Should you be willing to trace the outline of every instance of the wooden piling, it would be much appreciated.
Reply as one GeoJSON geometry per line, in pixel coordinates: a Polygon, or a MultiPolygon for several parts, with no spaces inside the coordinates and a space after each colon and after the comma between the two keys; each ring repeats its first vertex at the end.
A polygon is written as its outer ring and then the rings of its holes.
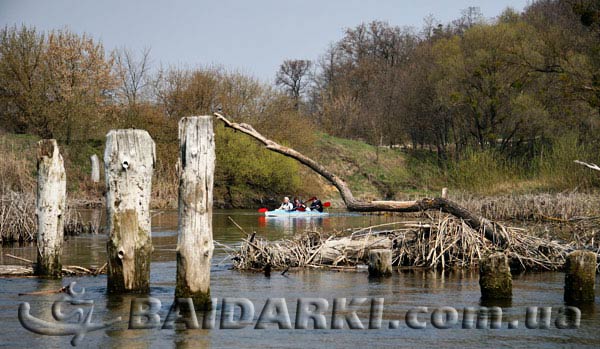
{"type": "Polygon", "coordinates": [[[512,299],[512,279],[507,256],[503,252],[491,254],[486,258],[481,259],[479,263],[480,275],[479,281],[482,299],[512,299]]]}
{"type": "Polygon", "coordinates": [[[369,277],[380,277],[384,276],[386,277],[392,275],[392,251],[388,249],[375,249],[369,251],[369,262],[368,267],[369,277]]]}
{"type": "Polygon", "coordinates": [[[155,162],[155,143],[147,132],[143,130],[126,129],[128,130],[111,130],[107,135],[104,158],[106,190],[107,228],[109,236],[107,247],[108,268],[107,289],[109,293],[144,293],[149,291],[150,267],[150,257],[153,250],[150,231],[151,227],[150,205],[152,176],[155,162]]]}
{"type": "Polygon", "coordinates": [[[595,298],[595,283],[597,259],[596,252],[579,250],[571,253],[567,256],[565,267],[565,276],[564,299],[567,303],[594,302],[595,298]]]}
{"type": "Polygon", "coordinates": [[[195,309],[209,309],[211,305],[210,294],[210,267],[213,250],[212,227],[212,211],[215,156],[215,149],[212,116],[196,116],[182,118],[179,123],[180,159],[179,166],[179,233],[177,251],[177,276],[175,298],[192,298],[195,309]]]}
{"type": "Polygon", "coordinates": [[[52,139],[45,139],[38,142],[37,157],[37,168],[38,172],[37,181],[36,213],[38,226],[37,237],[37,263],[35,269],[35,275],[52,278],[61,278],[61,259],[64,228],[64,214],[66,210],[66,176],[63,161],[56,140],[52,139]]]}
{"type": "Polygon", "coordinates": [[[100,168],[98,155],[94,154],[90,157],[91,165],[91,181],[94,183],[98,183],[100,180],[100,168]]]}

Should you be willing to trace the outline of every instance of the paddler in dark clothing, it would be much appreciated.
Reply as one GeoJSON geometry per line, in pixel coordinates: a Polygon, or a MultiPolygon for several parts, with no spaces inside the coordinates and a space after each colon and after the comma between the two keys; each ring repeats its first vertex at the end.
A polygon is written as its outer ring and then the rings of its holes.
{"type": "Polygon", "coordinates": [[[321,212],[323,212],[323,205],[321,201],[316,197],[313,197],[307,201],[312,201],[310,208],[311,211],[315,210],[321,212]]]}

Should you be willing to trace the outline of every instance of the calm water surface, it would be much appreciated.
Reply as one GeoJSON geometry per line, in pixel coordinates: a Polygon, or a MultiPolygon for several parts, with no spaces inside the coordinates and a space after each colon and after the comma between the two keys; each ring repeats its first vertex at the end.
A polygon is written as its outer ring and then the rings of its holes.
{"type": "MultiPolygon", "coordinates": [[[[230,270],[231,264],[224,249],[216,247],[211,274],[211,290],[213,298],[238,297],[250,299],[254,303],[256,320],[268,297],[285,298],[293,324],[297,299],[301,297],[325,298],[329,301],[328,326],[334,297],[350,297],[384,298],[382,329],[356,330],[279,330],[274,325],[264,330],[255,330],[251,324],[241,330],[188,330],[176,329],[126,330],[132,296],[110,296],[106,294],[106,276],[90,277],[68,277],[60,281],[19,278],[0,279],[0,346],[24,348],[40,347],[49,348],[68,347],[71,337],[50,337],[33,334],[22,328],[17,318],[17,310],[20,302],[30,302],[32,315],[51,321],[50,307],[58,295],[18,296],[19,292],[54,290],[73,281],[86,289],[84,298],[94,300],[94,323],[120,316],[125,320],[107,329],[88,333],[81,343],[80,347],[175,348],[289,347],[296,348],[400,347],[538,347],[551,348],[574,347],[600,347],[600,322],[599,305],[583,307],[580,329],[557,329],[554,324],[558,308],[564,305],[562,299],[564,273],[529,273],[514,276],[512,304],[502,304],[504,315],[502,329],[460,329],[463,308],[480,306],[477,273],[461,271],[446,272],[404,271],[384,280],[369,280],[365,272],[344,272],[307,270],[290,273],[284,276],[274,272],[269,279],[261,274],[230,270]],[[527,306],[553,306],[551,329],[527,329],[524,325],[527,306]],[[459,311],[459,325],[450,329],[437,329],[431,326],[430,316],[433,309],[451,305],[459,311]],[[418,330],[407,328],[404,318],[409,310],[421,306],[428,307],[429,313],[420,315],[419,319],[428,323],[425,329],[418,330]],[[519,320],[518,329],[508,329],[508,321],[519,320]],[[399,329],[389,329],[390,321],[399,320],[399,329]]],[[[253,211],[215,211],[213,220],[215,241],[230,245],[238,243],[244,235],[227,217],[232,218],[247,231],[274,240],[292,236],[297,231],[313,230],[320,231],[342,230],[392,222],[399,218],[386,216],[338,215],[320,219],[265,219],[253,211]]],[[[161,323],[165,319],[174,296],[176,266],[175,257],[177,218],[176,212],[156,212],[153,217],[153,243],[155,247],[152,264],[150,296],[161,300],[161,323]]],[[[98,266],[104,264],[106,236],[99,234],[71,238],[66,242],[63,263],[85,266],[98,266]]],[[[1,247],[1,252],[35,259],[35,247],[1,247]]],[[[357,315],[368,327],[369,305],[358,308],[357,315]]],[[[0,256],[2,264],[17,264],[14,260],[0,256]]],[[[221,316],[218,305],[217,320],[221,316]]]]}

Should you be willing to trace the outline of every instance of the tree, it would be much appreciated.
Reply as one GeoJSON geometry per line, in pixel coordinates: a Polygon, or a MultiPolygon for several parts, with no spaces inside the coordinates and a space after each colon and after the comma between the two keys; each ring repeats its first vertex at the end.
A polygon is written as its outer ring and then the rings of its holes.
{"type": "Polygon", "coordinates": [[[43,105],[44,87],[41,82],[43,78],[44,35],[39,33],[34,29],[23,26],[19,30],[15,27],[5,27],[0,32],[0,120],[4,128],[11,132],[23,133],[33,130],[43,136],[48,136],[50,132],[48,122],[38,108],[43,105]]]}
{"type": "Polygon", "coordinates": [[[139,100],[144,97],[144,91],[149,84],[149,78],[148,74],[150,69],[150,48],[141,49],[139,58],[127,48],[121,48],[115,52],[115,73],[119,80],[119,87],[120,97],[128,106],[135,107],[139,100]]]}
{"type": "Polygon", "coordinates": [[[312,63],[308,60],[285,60],[281,65],[277,73],[275,82],[277,86],[281,86],[294,100],[296,109],[298,109],[301,96],[309,82],[308,76],[312,63]]]}
{"type": "Polygon", "coordinates": [[[410,28],[400,28],[378,20],[346,30],[345,36],[330,49],[321,61],[319,74],[315,85],[322,90],[313,100],[322,105],[311,108],[321,114],[318,118],[328,131],[334,135],[364,140],[372,144],[395,144],[403,137],[402,112],[398,102],[405,86],[403,69],[411,64],[412,54],[420,41],[410,28]]]}
{"type": "Polygon", "coordinates": [[[45,138],[57,138],[68,143],[79,137],[90,137],[90,130],[95,130],[93,126],[101,124],[102,115],[111,102],[112,92],[117,85],[112,72],[112,58],[106,57],[103,46],[86,35],[78,35],[66,30],[51,31],[47,34],[37,32],[24,26],[19,29],[6,27],[0,31],[0,107],[2,124],[10,131],[24,133],[33,133],[45,138]]]}

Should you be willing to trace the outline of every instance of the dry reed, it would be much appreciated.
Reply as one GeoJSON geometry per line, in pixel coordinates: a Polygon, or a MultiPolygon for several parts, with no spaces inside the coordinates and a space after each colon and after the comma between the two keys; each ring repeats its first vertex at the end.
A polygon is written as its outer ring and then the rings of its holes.
{"type": "Polygon", "coordinates": [[[600,195],[597,193],[564,192],[560,193],[548,193],[526,194],[504,195],[488,197],[478,197],[463,193],[452,195],[452,199],[472,212],[476,212],[486,218],[494,220],[547,221],[573,221],[600,216],[600,195]]]}
{"type": "MultiPolygon", "coordinates": [[[[37,224],[35,212],[35,198],[33,194],[29,193],[20,193],[12,191],[6,191],[0,198],[0,243],[21,242],[28,242],[35,241],[37,232],[37,224]]],[[[98,231],[98,227],[90,223],[83,222],[79,213],[71,207],[68,207],[65,216],[64,230],[65,236],[69,236],[78,235],[84,233],[94,233],[98,231]]]]}

